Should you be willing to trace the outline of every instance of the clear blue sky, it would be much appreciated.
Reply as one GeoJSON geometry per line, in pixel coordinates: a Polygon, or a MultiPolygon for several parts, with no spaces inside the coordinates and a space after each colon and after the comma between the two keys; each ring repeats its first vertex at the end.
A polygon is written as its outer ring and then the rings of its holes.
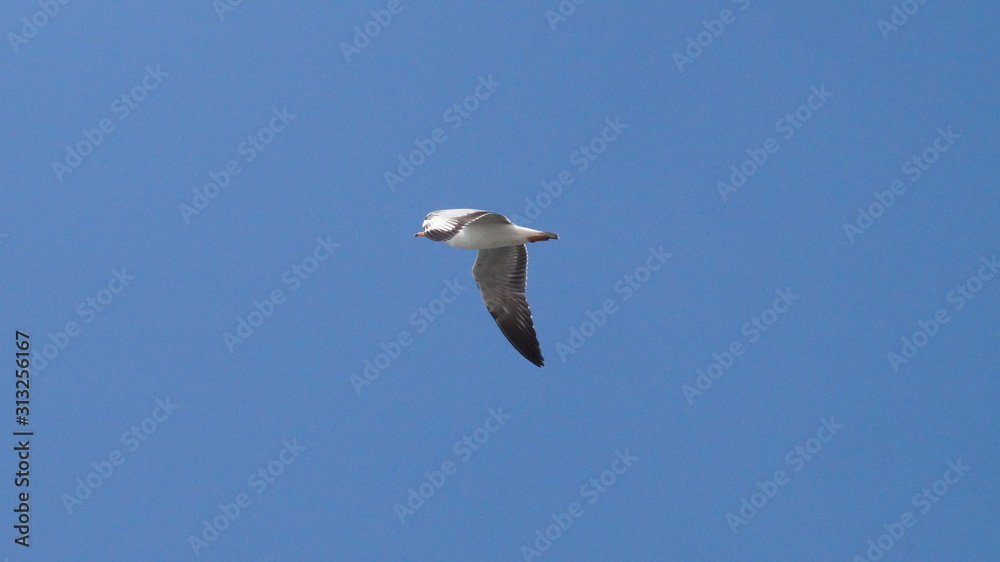
{"type": "Polygon", "coordinates": [[[15,375],[8,370],[0,399],[9,431],[30,430],[28,486],[15,486],[18,439],[9,433],[0,459],[3,554],[12,560],[993,560],[1000,548],[997,532],[1000,258],[997,8],[988,2],[688,2],[624,6],[607,2],[402,3],[214,3],[8,1],[0,17],[3,95],[0,353],[14,363],[16,329],[31,335],[29,425],[15,424],[15,375]],[[412,237],[430,210],[486,208],[561,237],[529,248],[528,296],[547,365],[536,369],[509,346],[484,307],[470,272],[476,253],[412,237]],[[28,493],[29,549],[15,543],[18,493],[28,493]]]}

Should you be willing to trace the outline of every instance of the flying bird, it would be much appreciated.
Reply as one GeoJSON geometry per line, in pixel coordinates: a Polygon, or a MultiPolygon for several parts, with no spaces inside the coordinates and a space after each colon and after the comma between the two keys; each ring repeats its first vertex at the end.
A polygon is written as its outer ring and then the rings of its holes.
{"type": "Polygon", "coordinates": [[[415,234],[433,241],[442,241],[453,247],[479,251],[472,272],[485,304],[501,331],[518,352],[534,365],[541,367],[544,362],[525,295],[527,255],[525,244],[559,238],[557,234],[518,226],[501,214],[471,209],[450,209],[431,212],[424,218],[423,231],[415,234]]]}

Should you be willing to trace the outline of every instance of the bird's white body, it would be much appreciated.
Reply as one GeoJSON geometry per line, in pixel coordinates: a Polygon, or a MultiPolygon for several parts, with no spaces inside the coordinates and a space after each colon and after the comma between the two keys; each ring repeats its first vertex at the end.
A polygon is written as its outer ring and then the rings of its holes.
{"type": "Polygon", "coordinates": [[[516,225],[501,214],[471,209],[452,209],[430,213],[425,219],[423,225],[424,231],[430,239],[444,242],[453,247],[464,249],[481,250],[520,245],[530,242],[559,238],[553,233],[540,231],[516,225]]]}
{"type": "Polygon", "coordinates": [[[476,221],[459,231],[452,239],[445,241],[450,246],[463,249],[478,250],[490,249],[507,246],[523,245],[529,241],[529,237],[545,236],[544,232],[508,223],[482,223],[476,221]]]}

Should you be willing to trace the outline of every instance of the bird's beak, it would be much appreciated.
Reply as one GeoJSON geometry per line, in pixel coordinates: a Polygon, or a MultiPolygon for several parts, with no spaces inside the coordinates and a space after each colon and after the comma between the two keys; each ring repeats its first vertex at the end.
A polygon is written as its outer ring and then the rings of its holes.
{"type": "Polygon", "coordinates": [[[418,237],[425,236],[425,233],[423,232],[419,232],[415,234],[414,233],[414,237],[418,237]]]}

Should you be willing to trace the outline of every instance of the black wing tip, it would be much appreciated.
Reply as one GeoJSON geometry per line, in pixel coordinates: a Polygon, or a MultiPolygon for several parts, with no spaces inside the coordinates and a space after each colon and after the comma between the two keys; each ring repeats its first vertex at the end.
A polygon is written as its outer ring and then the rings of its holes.
{"type": "Polygon", "coordinates": [[[519,353],[526,359],[531,363],[539,368],[544,366],[544,359],[541,354],[539,350],[531,349],[533,350],[522,350],[516,348],[519,353]]]}
{"type": "Polygon", "coordinates": [[[545,364],[533,325],[529,326],[527,330],[522,331],[510,326],[505,327],[505,323],[493,311],[489,310],[500,330],[508,341],[523,357],[536,366],[541,367],[545,364]]]}
{"type": "Polygon", "coordinates": [[[501,326],[501,330],[507,338],[509,342],[523,357],[536,366],[540,367],[544,366],[544,359],[536,336],[532,327],[530,334],[519,334],[520,337],[512,337],[506,333],[501,326]]]}

